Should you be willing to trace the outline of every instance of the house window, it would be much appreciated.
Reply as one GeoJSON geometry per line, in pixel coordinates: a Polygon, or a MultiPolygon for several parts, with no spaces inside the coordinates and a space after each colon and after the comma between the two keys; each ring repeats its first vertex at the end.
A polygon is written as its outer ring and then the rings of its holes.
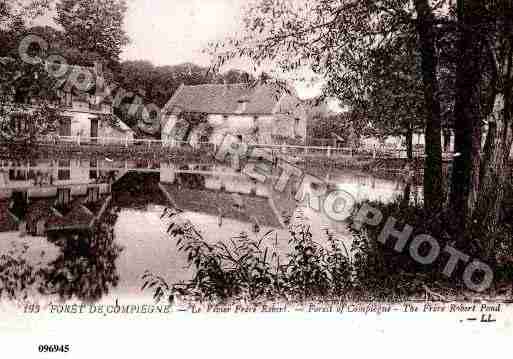
{"type": "Polygon", "coordinates": [[[253,118],[253,122],[252,131],[254,135],[258,138],[259,132],[258,120],[258,116],[254,116],[253,118]]]}
{"type": "Polygon", "coordinates": [[[94,180],[98,179],[98,161],[96,160],[92,160],[91,159],[90,164],[89,178],[93,180],[94,178],[94,180]]]}
{"type": "Polygon", "coordinates": [[[70,161],[71,160],[59,160],[58,162],[58,166],[61,167],[69,167],[71,166],[70,161]]]}
{"type": "Polygon", "coordinates": [[[93,101],[93,102],[89,102],[89,109],[95,111],[100,111],[101,109],[101,105],[94,102],[96,100],[92,99],[91,101],[93,101]]]}
{"type": "Polygon", "coordinates": [[[64,117],[59,120],[59,135],[62,136],[71,136],[71,118],[69,117],[64,117]]]}
{"type": "Polygon", "coordinates": [[[71,92],[65,92],[64,97],[64,106],[68,107],[72,107],[73,105],[73,97],[71,92]]]}
{"type": "Polygon", "coordinates": [[[46,221],[44,218],[40,218],[35,225],[36,226],[35,231],[35,235],[38,236],[42,236],[45,234],[46,230],[46,221]]]}
{"type": "Polygon", "coordinates": [[[238,106],[236,112],[237,114],[241,114],[246,111],[247,105],[247,101],[239,101],[238,106]]]}
{"type": "Polygon", "coordinates": [[[25,113],[17,113],[19,114],[14,114],[10,116],[10,125],[11,129],[18,133],[26,132],[32,129],[32,122],[30,119],[29,115],[25,113]]]}
{"type": "Polygon", "coordinates": [[[70,203],[71,201],[71,189],[67,188],[58,188],[57,191],[57,205],[66,205],[70,203]]]}
{"type": "Polygon", "coordinates": [[[27,168],[26,170],[21,162],[13,163],[14,167],[9,170],[9,180],[12,181],[26,181],[28,177],[27,168]]]}
{"type": "Polygon", "coordinates": [[[111,106],[107,104],[103,104],[102,107],[102,112],[107,113],[112,113],[112,108],[111,106]]]}
{"type": "Polygon", "coordinates": [[[87,202],[89,203],[93,203],[98,201],[99,199],[99,188],[97,187],[92,187],[87,189],[87,202]]]}
{"type": "Polygon", "coordinates": [[[58,172],[58,180],[70,180],[70,170],[68,169],[59,169],[58,172]]]}
{"type": "Polygon", "coordinates": [[[58,163],[58,168],[59,166],[58,173],[58,180],[70,180],[71,176],[71,171],[70,169],[71,165],[69,160],[59,160],[58,163]]]}
{"type": "Polygon", "coordinates": [[[294,133],[295,135],[299,135],[300,120],[299,118],[295,118],[294,123],[294,133]]]}

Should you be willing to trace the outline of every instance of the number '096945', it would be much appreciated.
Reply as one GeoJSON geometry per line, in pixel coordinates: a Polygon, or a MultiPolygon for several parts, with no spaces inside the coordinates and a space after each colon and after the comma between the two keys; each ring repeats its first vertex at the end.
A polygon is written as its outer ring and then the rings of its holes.
{"type": "Polygon", "coordinates": [[[71,346],[67,345],[39,345],[38,347],[38,351],[42,353],[58,353],[60,352],[65,353],[69,352],[71,346]]]}

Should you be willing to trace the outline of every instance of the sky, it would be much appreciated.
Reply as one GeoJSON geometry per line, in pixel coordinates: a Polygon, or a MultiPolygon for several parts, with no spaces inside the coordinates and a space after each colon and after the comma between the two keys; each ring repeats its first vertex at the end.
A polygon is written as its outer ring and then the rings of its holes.
{"type": "Polygon", "coordinates": [[[132,42],[123,53],[123,59],[138,59],[145,58],[157,65],[173,64],[187,62],[193,62],[202,65],[209,65],[209,58],[200,51],[206,46],[209,41],[218,41],[237,32],[240,28],[243,0],[129,0],[129,8],[125,25],[132,42]]]}
{"type": "MultiPolygon", "coordinates": [[[[121,56],[123,60],[147,60],[158,66],[165,65],[172,65],[189,62],[208,67],[210,63],[210,57],[202,51],[209,42],[222,40],[241,31],[242,25],[243,8],[248,0],[128,0],[128,10],[125,21],[125,29],[131,40],[130,44],[126,46],[121,56]]],[[[310,98],[321,94],[322,82],[313,83],[294,81],[294,85],[300,98],[310,98]]],[[[239,59],[231,62],[228,67],[253,72],[253,64],[247,60],[239,59]]],[[[53,15],[49,15],[38,21],[40,24],[55,25],[51,19],[53,15]]],[[[271,72],[273,66],[269,64],[259,71],[271,72]]],[[[293,75],[279,74],[281,78],[292,79],[293,75]]],[[[301,75],[308,75],[310,71],[306,70],[301,75]]],[[[331,105],[332,109],[337,110],[337,106],[331,105]]]]}
{"type": "MultiPolygon", "coordinates": [[[[209,42],[220,41],[241,31],[242,23],[243,8],[247,0],[129,0],[129,8],[125,25],[131,41],[122,54],[122,58],[128,60],[146,59],[157,65],[166,65],[190,62],[205,66],[210,65],[210,57],[202,52],[209,42]]],[[[295,86],[299,96],[306,98],[313,97],[320,94],[322,83],[313,84],[302,82],[294,82],[295,86]]],[[[239,59],[231,62],[228,67],[236,68],[252,72],[253,66],[248,60],[239,59]]],[[[268,65],[263,70],[270,71],[273,65],[268,65]]]]}

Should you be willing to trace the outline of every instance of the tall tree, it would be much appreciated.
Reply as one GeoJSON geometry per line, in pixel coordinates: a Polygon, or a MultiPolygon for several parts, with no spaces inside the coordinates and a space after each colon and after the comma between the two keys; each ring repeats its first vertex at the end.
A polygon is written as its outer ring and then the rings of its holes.
{"type": "Polygon", "coordinates": [[[115,67],[118,63],[121,52],[124,45],[128,44],[129,39],[123,27],[124,20],[127,9],[127,5],[125,0],[60,0],[56,7],[57,13],[56,22],[62,26],[66,36],[67,46],[82,52],[96,53],[103,57],[109,66],[115,67]]]}
{"type": "MultiPolygon", "coordinates": [[[[10,143],[25,143],[34,141],[39,136],[55,129],[56,122],[58,118],[59,109],[55,105],[57,98],[54,86],[56,80],[49,76],[41,64],[36,65],[26,64],[18,58],[18,43],[27,33],[26,24],[29,20],[42,14],[49,9],[50,1],[33,0],[29,1],[0,2],[0,39],[1,43],[0,56],[0,141],[10,143]],[[39,106],[35,107],[31,106],[35,101],[39,106]]],[[[32,48],[28,51],[38,51],[32,48]]]]}
{"type": "Polygon", "coordinates": [[[413,27],[413,31],[408,31],[404,35],[391,40],[384,46],[373,51],[370,71],[364,81],[368,82],[369,92],[369,116],[374,127],[384,135],[401,136],[405,138],[408,159],[413,159],[413,134],[417,131],[422,131],[424,127],[425,109],[423,93],[422,74],[420,70],[420,55],[417,50],[417,37],[413,27]]]}
{"type": "Polygon", "coordinates": [[[437,76],[438,60],[435,46],[436,38],[434,23],[434,15],[428,0],[415,0],[415,7],[418,15],[417,24],[422,62],[422,73],[424,85],[424,98],[426,109],[426,122],[425,126],[426,146],[426,156],[424,172],[424,195],[425,207],[428,211],[433,212],[441,209],[443,203],[442,168],[441,127],[441,108],[440,101],[438,97],[439,88],[439,84],[437,76]]]}
{"type": "Polygon", "coordinates": [[[442,202],[441,112],[438,94],[436,35],[434,24],[435,17],[433,9],[445,5],[446,0],[435,1],[432,8],[428,0],[410,1],[406,0],[334,1],[325,0],[303,1],[274,1],[258,0],[249,7],[245,23],[247,32],[242,38],[231,39],[221,44],[212,44],[212,48],[217,56],[220,65],[236,56],[251,57],[257,65],[268,59],[275,60],[284,71],[295,70],[307,65],[326,79],[325,95],[338,98],[360,112],[364,109],[369,109],[370,89],[368,85],[369,72],[373,50],[384,48],[392,40],[410,31],[417,15],[417,28],[420,41],[420,54],[422,62],[426,124],[426,169],[424,173],[425,193],[425,207],[430,210],[438,210],[442,202]]]}
{"type": "MultiPolygon", "coordinates": [[[[513,4],[509,1],[486,1],[483,16],[487,21],[485,28],[480,32],[484,43],[484,54],[481,86],[482,92],[482,118],[486,120],[488,127],[481,161],[479,191],[474,217],[478,228],[493,233],[500,229],[501,211],[504,202],[505,190],[510,167],[508,162],[513,142],[513,4]]],[[[492,236],[484,243],[484,248],[490,257],[496,247],[492,236]]]]}
{"type": "MultiPolygon", "coordinates": [[[[456,84],[455,121],[455,150],[460,154],[454,159],[451,189],[450,204],[455,213],[460,214],[462,221],[472,215],[477,198],[477,191],[479,187],[479,174],[481,143],[481,105],[480,86],[482,70],[483,38],[480,32],[484,30],[482,27],[485,20],[483,1],[472,1],[458,0],[457,5],[458,23],[459,29],[458,52],[459,61],[457,65],[456,84]]],[[[459,225],[464,226],[464,222],[459,225]]]]}

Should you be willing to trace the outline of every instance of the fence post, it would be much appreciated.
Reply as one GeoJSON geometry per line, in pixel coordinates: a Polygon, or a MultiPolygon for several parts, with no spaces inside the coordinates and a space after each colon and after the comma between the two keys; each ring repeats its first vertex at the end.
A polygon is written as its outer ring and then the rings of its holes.
{"type": "Polygon", "coordinates": [[[329,158],[331,155],[331,147],[328,147],[327,152],[327,157],[329,158]]]}
{"type": "Polygon", "coordinates": [[[77,136],[77,143],[80,147],[81,140],[80,142],[80,132],[77,136]]]}

